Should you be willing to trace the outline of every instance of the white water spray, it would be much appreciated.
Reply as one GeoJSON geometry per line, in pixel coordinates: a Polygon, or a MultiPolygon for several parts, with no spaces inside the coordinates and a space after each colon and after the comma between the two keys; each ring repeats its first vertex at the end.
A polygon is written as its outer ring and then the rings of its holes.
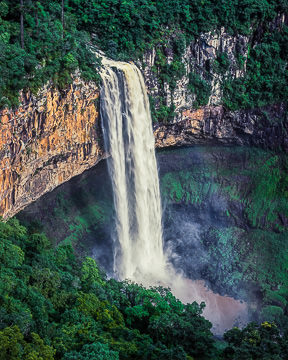
{"type": "Polygon", "coordinates": [[[114,269],[120,279],[129,279],[147,286],[159,284],[171,288],[173,293],[184,302],[205,301],[206,305],[204,315],[213,322],[215,332],[220,332],[232,326],[236,317],[246,310],[245,305],[231,298],[218,295],[207,289],[202,281],[192,281],[181,276],[168,264],[163,250],[162,229],[161,218],[162,214],[157,165],[155,156],[153,131],[148,98],[143,78],[139,69],[133,64],[113,61],[103,57],[102,61],[103,67],[101,74],[103,85],[101,95],[101,113],[106,149],[111,156],[108,161],[109,170],[112,181],[114,201],[116,216],[116,239],[114,269]]]}

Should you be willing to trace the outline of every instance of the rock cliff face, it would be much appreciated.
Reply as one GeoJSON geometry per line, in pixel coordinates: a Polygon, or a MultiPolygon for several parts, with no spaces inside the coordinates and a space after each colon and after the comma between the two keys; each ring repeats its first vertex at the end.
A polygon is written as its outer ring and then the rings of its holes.
{"type": "Polygon", "coordinates": [[[99,92],[95,84],[86,84],[75,77],[73,84],[63,93],[49,87],[43,88],[37,96],[22,93],[21,98],[21,106],[16,110],[3,110],[0,114],[0,164],[1,168],[0,177],[0,215],[8,219],[27,205],[55,187],[96,164],[101,159],[105,156],[101,140],[101,131],[99,131],[98,112],[98,104],[99,92]]]}
{"type": "MultiPolygon", "coordinates": [[[[230,36],[223,27],[220,31],[211,32],[203,34],[197,39],[186,46],[182,57],[182,61],[185,66],[185,75],[176,82],[176,87],[172,90],[167,82],[162,86],[159,77],[159,73],[161,70],[157,64],[157,53],[155,48],[146,53],[143,59],[142,66],[143,71],[149,93],[156,101],[157,107],[157,99],[164,97],[166,105],[168,107],[173,103],[175,110],[174,122],[186,119],[187,110],[192,108],[195,100],[195,96],[189,89],[189,74],[192,72],[198,75],[210,85],[211,89],[209,99],[207,105],[211,106],[220,105],[222,96],[221,82],[227,78],[237,78],[244,75],[246,68],[246,59],[248,52],[248,48],[249,38],[241,35],[230,36]],[[225,69],[218,70],[216,62],[220,54],[225,54],[230,65],[225,69]],[[240,56],[243,61],[240,65],[239,61],[240,56]]],[[[172,48],[167,47],[166,51],[168,64],[172,62],[174,57],[172,48]]]]}
{"type": "MultiPolygon", "coordinates": [[[[0,217],[9,218],[42,195],[91,167],[105,157],[98,111],[99,90],[95,84],[82,82],[76,75],[73,83],[64,93],[47,86],[36,96],[22,93],[21,98],[21,106],[16,110],[4,110],[0,112],[0,217]]],[[[288,151],[288,126],[285,117],[287,110],[283,103],[263,109],[245,110],[233,112],[226,111],[221,104],[221,81],[227,77],[240,77],[245,71],[245,60],[239,68],[238,55],[245,59],[247,52],[249,39],[242,36],[231,37],[222,28],[221,32],[204,34],[186,47],[182,60],[185,66],[185,75],[176,82],[176,86],[172,91],[167,84],[161,85],[159,78],[159,70],[155,64],[157,50],[153,49],[144,56],[142,67],[149,94],[157,101],[160,97],[169,107],[172,102],[175,106],[175,116],[172,123],[155,125],[154,130],[157,148],[187,145],[217,143],[259,146],[277,150],[288,151]],[[211,94],[207,105],[196,110],[192,106],[196,96],[189,90],[189,74],[192,70],[210,82],[211,94]],[[223,72],[217,72],[213,65],[219,53],[227,54],[230,66],[223,72]]],[[[173,62],[173,52],[167,49],[167,62],[173,62]]]]}
{"type": "MultiPolygon", "coordinates": [[[[170,88],[168,83],[161,81],[160,74],[161,68],[157,59],[157,49],[153,48],[145,54],[141,64],[149,94],[153,97],[156,107],[164,100],[167,107],[174,106],[174,118],[172,123],[155,125],[154,130],[156,141],[156,147],[182,146],[197,144],[217,143],[256,146],[276,150],[288,151],[288,125],[286,117],[287,107],[283,104],[277,104],[260,109],[241,110],[232,112],[225,109],[222,105],[222,96],[221,83],[227,79],[238,78],[245,75],[249,44],[255,40],[243,35],[230,36],[223,28],[218,31],[206,33],[187,45],[181,60],[185,67],[185,74],[177,81],[174,89],[170,88]],[[210,86],[210,94],[207,105],[197,109],[194,106],[195,96],[189,88],[189,77],[190,73],[195,73],[210,86]],[[219,59],[222,53],[227,60],[226,67],[219,68],[219,59]]],[[[173,50],[167,43],[165,50],[168,65],[172,63],[174,57],[173,50]]],[[[279,28],[287,20],[280,16],[270,25],[279,28]]]]}
{"type": "Polygon", "coordinates": [[[172,146],[181,146],[205,144],[231,144],[251,146],[257,146],[268,149],[288,152],[288,122],[283,120],[287,111],[285,104],[279,104],[262,109],[243,110],[232,112],[227,111],[221,106],[209,106],[203,107],[197,110],[187,110],[183,112],[184,120],[175,123],[162,125],[156,125],[154,131],[156,143],[156,147],[160,148],[172,146]]]}

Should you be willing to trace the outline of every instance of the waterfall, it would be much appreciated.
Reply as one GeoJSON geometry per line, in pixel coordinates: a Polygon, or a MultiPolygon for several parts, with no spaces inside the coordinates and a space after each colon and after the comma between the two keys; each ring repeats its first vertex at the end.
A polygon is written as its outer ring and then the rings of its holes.
{"type": "Polygon", "coordinates": [[[172,266],[168,264],[163,249],[161,215],[162,216],[158,174],[154,146],[154,139],[148,99],[144,82],[141,72],[134,64],[113,61],[103,57],[101,75],[103,82],[100,107],[106,150],[111,155],[107,162],[112,182],[116,218],[116,222],[114,271],[120,279],[130,279],[146,286],[159,284],[171,288],[173,293],[184,302],[205,301],[206,307],[204,315],[214,323],[213,331],[222,334],[225,329],[232,327],[237,316],[246,319],[246,305],[234,299],[216,294],[206,288],[204,281],[193,281],[176,272],[172,266]]]}
{"type": "Polygon", "coordinates": [[[151,279],[165,273],[166,262],[162,243],[161,206],[158,173],[154,147],[154,139],[148,98],[142,74],[135,64],[117,62],[104,58],[102,62],[103,66],[101,73],[103,84],[101,96],[101,115],[103,123],[104,138],[106,149],[111,156],[108,162],[108,166],[112,182],[116,215],[116,236],[118,243],[115,253],[115,269],[121,279],[127,278],[150,285],[151,279]]]}

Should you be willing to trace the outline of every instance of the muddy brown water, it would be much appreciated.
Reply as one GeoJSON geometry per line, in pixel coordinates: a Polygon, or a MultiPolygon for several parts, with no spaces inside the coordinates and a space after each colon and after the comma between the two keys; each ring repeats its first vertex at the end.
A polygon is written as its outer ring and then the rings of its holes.
{"type": "Polygon", "coordinates": [[[222,335],[227,330],[235,326],[242,327],[248,322],[248,307],[246,303],[228,296],[223,296],[215,293],[206,286],[204,281],[200,280],[195,281],[183,278],[180,284],[176,284],[172,285],[172,291],[183,303],[190,303],[194,301],[200,304],[203,301],[207,304],[203,312],[204,317],[208,319],[213,324],[212,331],[215,335],[222,335]]]}

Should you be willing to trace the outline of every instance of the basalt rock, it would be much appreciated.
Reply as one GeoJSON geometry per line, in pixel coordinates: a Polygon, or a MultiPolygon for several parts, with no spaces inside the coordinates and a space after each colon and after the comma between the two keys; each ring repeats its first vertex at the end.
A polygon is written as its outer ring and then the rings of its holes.
{"type": "MultiPolygon", "coordinates": [[[[3,110],[0,114],[1,118],[0,129],[0,162],[1,166],[0,179],[0,215],[8,219],[29,204],[66,181],[90,168],[106,156],[104,150],[98,109],[99,91],[96,85],[91,83],[86,84],[75,77],[73,84],[63,93],[49,87],[43,88],[40,94],[36,96],[29,94],[22,94],[21,105],[17,110],[3,110]]],[[[155,140],[157,148],[209,144],[232,144],[256,146],[277,150],[288,151],[288,127],[287,122],[283,121],[287,109],[282,103],[264,109],[244,110],[233,112],[228,112],[221,106],[207,106],[196,110],[188,109],[182,112],[182,120],[171,124],[159,124],[154,127],[155,140]]]]}
{"type": "Polygon", "coordinates": [[[208,144],[231,144],[253,146],[257,146],[268,149],[288,152],[288,124],[286,120],[286,105],[281,104],[271,106],[259,109],[245,110],[241,110],[233,112],[227,111],[221,106],[208,106],[195,110],[187,110],[183,112],[184,119],[175,123],[160,125],[156,125],[154,129],[156,147],[161,148],[175,146],[182,146],[208,144]]]}
{"type": "Polygon", "coordinates": [[[73,83],[66,91],[62,92],[54,89],[48,85],[36,96],[29,93],[21,93],[21,106],[15,110],[6,109],[0,112],[0,164],[1,168],[0,177],[0,215],[4,218],[11,217],[27,205],[45,193],[52,190],[60,184],[81,173],[94,165],[105,156],[101,139],[101,132],[99,128],[99,121],[98,106],[99,92],[97,86],[92,83],[84,83],[76,75],[73,83]]]}
{"type": "MultiPolygon", "coordinates": [[[[168,83],[164,82],[163,86],[160,77],[161,69],[157,63],[157,50],[153,48],[145,53],[141,65],[149,94],[153,97],[156,107],[159,107],[159,103],[165,103],[169,108],[173,103],[174,109],[174,123],[183,120],[186,116],[186,109],[191,109],[196,98],[189,88],[189,73],[196,73],[210,84],[211,89],[208,104],[210,106],[216,106],[222,103],[222,95],[221,82],[227,78],[232,79],[244,76],[246,69],[246,59],[240,67],[238,57],[247,58],[248,51],[249,37],[240,35],[233,36],[226,32],[223,27],[219,30],[201,34],[198,38],[186,45],[181,60],[185,68],[185,75],[176,81],[175,89],[171,89],[168,83]],[[229,63],[229,67],[224,71],[218,71],[215,66],[219,54],[225,54],[229,63]]],[[[173,50],[169,49],[170,51],[166,54],[167,63],[171,64],[174,58],[173,50]]]]}

